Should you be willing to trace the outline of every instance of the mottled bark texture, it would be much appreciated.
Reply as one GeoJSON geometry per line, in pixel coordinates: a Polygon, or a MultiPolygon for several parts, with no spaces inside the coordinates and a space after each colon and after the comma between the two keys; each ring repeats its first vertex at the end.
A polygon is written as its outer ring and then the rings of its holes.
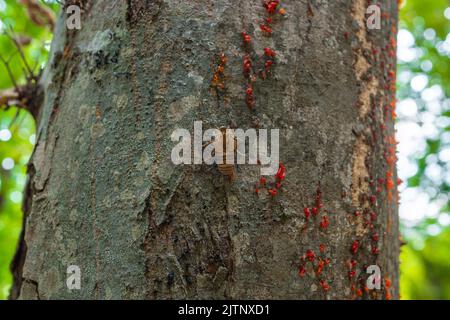
{"type": "Polygon", "coordinates": [[[287,17],[276,15],[271,38],[261,34],[260,25],[266,13],[261,0],[198,0],[192,1],[158,0],[77,1],[83,6],[81,30],[66,30],[64,14],[60,17],[44,77],[45,99],[40,115],[37,146],[29,166],[30,179],[25,210],[25,229],[14,264],[15,282],[12,298],[32,299],[69,298],[100,299],[270,298],[305,299],[381,299],[398,297],[398,268],[399,240],[395,164],[394,114],[395,98],[395,29],[397,21],[397,0],[382,1],[382,30],[367,30],[365,12],[370,0],[281,0],[287,17]],[[287,168],[287,176],[279,195],[272,199],[263,188],[258,196],[254,191],[260,169],[255,166],[237,166],[238,178],[231,184],[212,166],[174,166],[170,160],[172,130],[180,127],[192,130],[194,120],[203,120],[203,128],[218,128],[223,126],[279,128],[281,135],[281,159],[287,168]],[[242,30],[251,35],[256,58],[267,46],[277,51],[276,62],[266,80],[259,79],[254,85],[255,109],[250,111],[245,104],[245,79],[241,67],[246,50],[243,45],[242,30]],[[382,290],[367,291],[365,266],[380,265],[383,281],[382,290]],[[228,57],[225,73],[224,90],[211,90],[211,82],[221,52],[228,57]],[[67,290],[66,270],[69,265],[78,265],[82,272],[82,290],[67,290]],[[319,206],[318,215],[305,220],[304,209],[319,206]],[[319,228],[324,215],[329,219],[329,228],[319,228]]]}

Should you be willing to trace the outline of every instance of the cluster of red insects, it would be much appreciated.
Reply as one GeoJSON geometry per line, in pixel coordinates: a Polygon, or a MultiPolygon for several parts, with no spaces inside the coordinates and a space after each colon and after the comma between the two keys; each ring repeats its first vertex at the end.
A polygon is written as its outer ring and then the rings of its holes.
{"type": "MultiPolygon", "coordinates": [[[[308,263],[312,264],[312,268],[316,277],[318,278],[318,282],[323,291],[328,292],[331,288],[327,282],[322,276],[322,272],[325,266],[329,266],[332,260],[328,257],[322,256],[317,257],[317,264],[313,264],[316,260],[316,256],[313,250],[308,249],[304,255],[300,259],[300,264],[298,274],[302,279],[306,275],[308,263]]],[[[311,218],[315,218],[320,215],[320,213],[324,205],[322,201],[322,193],[319,186],[316,191],[315,199],[313,207],[305,207],[303,210],[304,216],[307,223],[309,222],[311,218]]],[[[327,215],[323,215],[319,224],[319,228],[323,231],[327,229],[330,223],[327,215]]],[[[325,254],[326,250],[326,244],[319,244],[319,250],[321,254],[325,254]]]]}
{"type": "MultiPolygon", "coordinates": [[[[386,171],[385,176],[377,179],[370,178],[369,184],[378,195],[384,191],[388,203],[399,200],[397,188],[403,181],[395,178],[396,148],[397,144],[393,127],[396,117],[396,60],[395,62],[397,44],[396,37],[397,30],[395,17],[391,18],[387,12],[383,12],[382,17],[385,22],[385,29],[390,31],[386,45],[380,48],[374,46],[364,54],[372,66],[373,72],[368,75],[367,80],[371,82],[375,75],[378,81],[383,85],[384,93],[377,96],[373,99],[369,115],[372,134],[368,139],[370,143],[382,140],[383,144],[386,171]]],[[[357,240],[353,240],[350,246],[350,251],[352,255],[349,265],[349,279],[356,278],[356,255],[359,249],[366,248],[376,261],[377,257],[380,253],[379,245],[380,235],[376,230],[377,214],[374,207],[377,203],[377,195],[369,195],[365,195],[361,200],[364,210],[355,212],[356,219],[363,222],[364,228],[368,228],[367,239],[361,237],[357,240]]],[[[352,284],[352,291],[359,297],[363,296],[364,291],[369,291],[362,282],[356,285],[352,284]]],[[[388,234],[391,224],[392,206],[388,205],[381,209],[386,211],[387,220],[386,227],[388,234]]],[[[390,279],[385,279],[385,298],[390,299],[390,279]]],[[[351,36],[349,32],[345,32],[344,37],[348,40],[351,36]]]]}
{"type": "MultiPolygon", "coordinates": [[[[395,184],[394,174],[395,170],[395,165],[397,160],[396,149],[397,142],[396,141],[394,132],[387,134],[386,131],[386,123],[394,123],[396,119],[396,61],[395,61],[397,45],[396,37],[397,29],[395,25],[390,29],[391,33],[388,44],[380,50],[373,48],[372,53],[374,61],[379,64],[379,65],[383,71],[384,82],[385,82],[384,88],[387,93],[383,97],[383,113],[384,121],[380,121],[380,128],[383,135],[383,140],[386,150],[384,153],[384,157],[388,168],[385,179],[379,179],[380,182],[383,182],[387,192],[388,201],[391,202],[394,200],[395,184]]],[[[382,17],[385,19],[389,19],[388,13],[384,12],[382,17]]],[[[402,181],[397,180],[397,187],[402,181]]],[[[381,188],[376,191],[381,192],[381,188]]],[[[383,183],[378,183],[382,186],[383,183]]],[[[396,194],[398,201],[398,194],[396,194]]]]}
{"type": "MultiPolygon", "coordinates": [[[[320,277],[325,267],[330,265],[331,261],[329,257],[320,256],[316,257],[315,251],[308,249],[304,255],[300,257],[301,264],[298,270],[298,274],[302,279],[306,275],[308,266],[309,265],[311,266],[311,270],[315,272],[314,273],[316,277],[320,277]],[[315,264],[316,260],[318,262],[315,264]]],[[[323,279],[319,279],[319,284],[325,292],[329,291],[331,288],[329,284],[323,279]]],[[[324,254],[326,250],[326,246],[322,243],[319,247],[320,253],[324,254]]]]}
{"type": "MultiPolygon", "coordinates": [[[[349,270],[348,277],[351,282],[351,291],[358,297],[362,297],[364,293],[369,294],[370,291],[366,284],[365,280],[362,276],[358,278],[356,283],[352,280],[356,278],[357,272],[356,270],[358,263],[355,258],[357,254],[360,247],[360,240],[354,240],[350,248],[351,254],[352,252],[353,257],[348,263],[349,270]]],[[[367,265],[364,265],[362,269],[367,270],[367,265]]],[[[372,236],[378,238],[378,235],[372,236]]]]}
{"type": "Polygon", "coordinates": [[[212,86],[218,89],[223,90],[225,89],[225,85],[224,81],[225,75],[224,76],[225,71],[225,67],[227,63],[228,60],[224,53],[221,53],[220,55],[218,64],[213,75],[212,84],[212,86]]]}
{"type": "MultiPolygon", "coordinates": [[[[384,155],[386,162],[388,166],[388,169],[386,173],[386,177],[385,184],[388,196],[388,201],[392,203],[393,197],[393,191],[395,186],[394,182],[393,177],[395,170],[395,165],[397,160],[396,151],[396,147],[397,143],[394,136],[389,136],[385,138],[386,148],[387,150],[384,155]]],[[[397,186],[402,182],[397,180],[397,186]]]]}
{"type": "MultiPolygon", "coordinates": [[[[245,30],[242,35],[246,53],[243,59],[243,73],[247,83],[245,89],[247,106],[251,109],[255,107],[255,102],[253,85],[257,80],[258,73],[265,80],[268,73],[276,58],[276,52],[272,49],[268,47],[264,49],[264,56],[259,58],[264,59],[264,70],[257,72],[252,60],[253,51],[252,38],[245,30]]],[[[259,193],[260,188],[266,188],[269,195],[274,197],[278,194],[286,175],[286,168],[281,162],[274,182],[269,183],[265,177],[261,177],[259,182],[256,187],[256,193],[259,193]]],[[[261,30],[267,35],[272,34],[272,29],[269,25],[274,22],[273,15],[278,11],[282,15],[286,14],[285,8],[279,8],[280,0],[264,0],[263,5],[269,15],[261,26],[261,30]]],[[[225,69],[227,62],[227,58],[223,52],[219,57],[219,61],[215,69],[211,83],[211,87],[221,91],[225,91],[225,69]]]]}
{"type": "Polygon", "coordinates": [[[274,182],[268,182],[266,177],[262,176],[257,184],[255,189],[255,193],[259,194],[260,192],[260,188],[266,188],[269,195],[273,197],[277,196],[279,191],[282,187],[282,183],[286,178],[286,168],[283,163],[280,163],[279,168],[274,178],[274,182]]]}
{"type": "MultiPolygon", "coordinates": [[[[315,206],[311,208],[305,207],[303,210],[306,221],[310,221],[309,220],[311,216],[316,217],[320,211],[320,210],[323,206],[322,199],[322,194],[320,190],[320,188],[318,188],[316,193],[315,206]]],[[[329,224],[329,219],[327,215],[323,215],[321,218],[321,221],[319,225],[320,229],[324,230],[328,228],[329,224]]]]}
{"type": "MultiPolygon", "coordinates": [[[[264,48],[264,56],[259,58],[264,60],[264,70],[254,71],[254,64],[252,60],[252,38],[247,32],[243,31],[242,34],[244,44],[246,52],[243,59],[243,73],[246,79],[247,79],[245,88],[246,96],[246,104],[251,111],[255,106],[254,90],[253,86],[257,79],[258,74],[263,80],[267,78],[271,68],[275,61],[276,54],[274,50],[270,48],[264,48]]],[[[278,9],[280,5],[280,0],[264,0],[263,5],[266,10],[268,15],[260,26],[261,31],[267,36],[271,36],[273,32],[271,25],[274,21],[274,16],[277,12],[282,15],[286,15],[286,10],[283,8],[278,9]]]]}
{"type": "MultiPolygon", "coordinates": [[[[381,192],[383,186],[387,191],[387,197],[390,203],[393,198],[393,192],[395,188],[394,176],[395,172],[395,163],[397,159],[395,150],[396,142],[393,134],[383,138],[387,149],[384,155],[388,169],[385,179],[378,179],[378,183],[377,192],[381,192]]],[[[363,219],[363,226],[371,230],[369,240],[371,244],[369,247],[369,251],[373,256],[377,256],[380,252],[378,245],[380,237],[375,229],[375,225],[377,218],[376,212],[372,210],[377,203],[377,195],[365,196],[364,202],[366,201],[370,206],[362,211],[356,211],[355,216],[359,219],[363,219]]],[[[350,252],[352,256],[348,263],[348,277],[351,282],[351,290],[355,293],[357,297],[362,297],[364,293],[369,294],[369,289],[365,284],[363,277],[358,277],[357,282],[352,282],[357,276],[358,263],[357,256],[362,250],[365,239],[354,239],[350,245],[350,252]]],[[[391,100],[385,101],[384,116],[384,121],[380,125],[383,132],[385,124],[390,120],[395,122],[395,70],[395,62],[391,62],[387,67],[387,72],[385,72],[387,82],[385,89],[391,93],[386,98],[391,100]]],[[[298,272],[300,277],[304,277],[307,272],[307,263],[312,263],[316,258],[313,250],[307,250],[305,254],[301,257],[301,264],[298,272]]],[[[319,191],[316,196],[316,205],[311,208],[308,207],[304,208],[304,214],[306,221],[319,215],[322,205],[319,191]]],[[[386,47],[387,55],[390,58],[395,57],[396,42],[393,35],[386,47]]],[[[316,272],[317,278],[321,273],[327,261],[319,258],[316,272]]],[[[386,293],[385,298],[389,300],[391,296],[390,290],[391,282],[387,277],[384,282],[386,293]]],[[[329,224],[328,216],[324,215],[321,219],[319,226],[322,230],[328,228],[329,224]]],[[[319,282],[324,291],[328,291],[331,287],[321,278],[319,282]]],[[[347,31],[344,36],[348,39],[350,34],[347,31]]],[[[396,33],[395,27],[392,27],[392,34],[396,33]]],[[[384,69],[386,64],[382,61],[381,65],[384,69]]],[[[397,186],[402,182],[397,178],[397,186]]],[[[367,266],[365,264],[362,269],[366,270],[367,266]]],[[[376,49],[372,50],[378,53],[376,49]]]]}
{"type": "MultiPolygon", "coordinates": [[[[391,29],[391,35],[389,43],[385,46],[388,51],[388,58],[391,62],[387,64],[388,73],[387,71],[388,79],[385,88],[390,94],[386,97],[391,100],[386,101],[385,110],[385,123],[390,117],[391,123],[395,123],[396,117],[396,62],[395,60],[397,48],[396,36],[397,32],[395,24],[391,29]]],[[[389,202],[392,202],[394,197],[394,191],[398,202],[399,201],[398,188],[397,188],[403,182],[399,179],[396,180],[397,187],[396,188],[394,182],[394,173],[397,160],[396,151],[396,147],[397,143],[395,137],[395,133],[390,134],[384,140],[386,147],[386,151],[384,155],[388,169],[386,173],[386,178],[385,185],[387,192],[387,197],[389,202]]],[[[392,297],[390,290],[391,286],[391,282],[389,278],[385,278],[385,299],[390,301],[392,297]]],[[[378,241],[378,234],[372,234],[372,241],[378,241]]],[[[390,229],[390,219],[388,217],[387,228],[390,229]]],[[[378,250],[375,246],[372,250],[378,250]]],[[[392,213],[388,213],[390,218],[392,213]]],[[[389,19],[389,16],[384,17],[389,19]]],[[[383,130],[383,123],[381,127],[383,130]]]]}
{"type": "Polygon", "coordinates": [[[282,15],[286,15],[286,10],[283,8],[278,9],[280,2],[281,1],[275,0],[265,0],[263,4],[263,5],[269,15],[266,18],[264,23],[260,25],[260,28],[263,33],[270,36],[273,32],[273,31],[270,25],[271,25],[273,21],[273,17],[272,17],[277,11],[282,15]]]}
{"type": "MultiPolygon", "coordinates": [[[[362,297],[363,293],[363,288],[366,293],[369,293],[369,290],[365,284],[362,278],[359,278],[360,286],[357,286],[353,281],[357,273],[356,268],[358,264],[356,257],[360,249],[362,244],[362,240],[356,239],[351,244],[349,249],[352,256],[348,263],[349,270],[348,273],[348,277],[351,282],[351,290],[355,293],[357,297],[362,297]]],[[[374,211],[366,208],[363,212],[357,210],[353,213],[356,219],[363,219],[365,228],[369,228],[372,232],[369,241],[371,241],[370,252],[372,255],[377,256],[380,252],[378,247],[379,235],[375,230],[374,232],[375,227],[374,223],[375,223],[377,219],[377,215],[374,211]]],[[[371,206],[376,206],[376,196],[371,196],[368,200],[371,206]]],[[[366,267],[362,268],[365,269],[366,267]]]]}
{"type": "MultiPolygon", "coordinates": [[[[268,47],[264,48],[264,55],[258,59],[264,59],[264,67],[258,68],[254,66],[262,63],[253,61],[252,38],[245,30],[242,35],[246,53],[243,58],[243,73],[246,80],[245,92],[247,106],[251,109],[255,107],[254,84],[259,77],[265,80],[276,59],[276,52],[268,47]]],[[[396,158],[395,149],[396,143],[394,135],[383,138],[388,150],[385,153],[385,159],[388,166],[385,179],[378,179],[377,191],[382,192],[382,185],[386,188],[389,201],[393,199],[392,191],[395,187],[394,180],[394,173],[396,158]]],[[[322,289],[326,292],[330,290],[330,286],[321,276],[325,266],[330,264],[331,258],[317,257],[314,251],[309,249],[300,259],[301,263],[298,271],[299,277],[305,277],[307,270],[307,265],[311,265],[322,289]]],[[[385,120],[380,126],[383,132],[388,119],[394,121],[396,116],[395,111],[395,77],[394,64],[388,64],[386,75],[387,81],[385,89],[391,92],[390,101],[385,102],[384,114],[385,120]]],[[[286,15],[286,9],[280,8],[280,0],[264,0],[263,5],[268,15],[260,26],[262,33],[270,37],[273,33],[272,25],[274,21],[274,16],[277,12],[282,15],[286,15]]],[[[281,163],[274,182],[268,182],[265,177],[261,177],[254,192],[259,193],[261,188],[265,188],[270,196],[275,197],[281,188],[286,176],[286,167],[281,163]]],[[[361,240],[356,239],[351,243],[350,250],[352,257],[348,263],[349,267],[348,276],[351,281],[356,277],[358,263],[356,257],[361,246],[361,240]]],[[[219,89],[224,90],[224,75],[227,58],[222,53],[213,77],[212,85],[219,89]]],[[[320,189],[317,190],[315,207],[304,208],[304,215],[307,223],[311,217],[317,217],[323,206],[320,189]]],[[[372,229],[377,218],[376,213],[370,210],[364,210],[364,215],[370,218],[364,220],[365,227],[372,229]]],[[[373,231],[370,238],[372,242],[371,251],[372,255],[378,255],[380,251],[377,245],[379,238],[379,234],[373,231]]],[[[393,35],[384,51],[388,52],[387,57],[395,57],[396,41],[393,35]]],[[[320,230],[326,230],[330,224],[328,216],[322,215],[319,225],[320,230]]],[[[363,289],[368,292],[368,288],[363,285],[357,288],[353,283],[352,290],[360,298],[363,294],[363,289]]],[[[390,289],[391,281],[385,278],[386,300],[391,298],[390,289]]],[[[367,198],[371,205],[375,205],[377,200],[375,194],[367,198]]],[[[327,247],[322,243],[319,249],[321,253],[325,253],[327,247]]],[[[374,47],[372,51],[373,55],[378,55],[379,51],[374,47]]],[[[361,217],[362,213],[356,210],[355,217],[361,217]]],[[[348,39],[350,34],[347,32],[343,35],[348,39]]],[[[381,61],[381,67],[385,68],[385,62],[381,61]]],[[[391,33],[397,33],[394,26],[391,33]]],[[[402,182],[398,179],[397,185],[402,182]]]]}
{"type": "MultiPolygon", "coordinates": [[[[361,247],[361,240],[355,239],[351,244],[349,249],[352,257],[348,263],[349,270],[348,273],[348,277],[351,282],[355,278],[357,273],[356,270],[358,263],[356,257],[361,247]]],[[[372,230],[375,228],[374,224],[377,218],[377,216],[375,212],[368,209],[365,209],[362,214],[361,211],[354,211],[355,218],[360,219],[364,219],[364,227],[372,230]]],[[[369,239],[372,241],[370,253],[374,255],[378,255],[380,251],[377,245],[379,238],[379,234],[374,231],[369,239]]],[[[351,284],[351,290],[355,293],[357,297],[362,297],[363,293],[362,287],[367,294],[369,291],[362,278],[360,278],[361,286],[359,287],[354,283],[351,284]]],[[[373,206],[376,201],[371,198],[370,202],[373,206]]]]}
{"type": "MultiPolygon", "coordinates": [[[[356,218],[362,218],[364,222],[364,227],[369,229],[373,231],[375,229],[375,223],[377,219],[377,215],[374,211],[367,209],[365,209],[362,215],[361,211],[355,211],[354,214],[356,218]]],[[[371,238],[373,242],[372,247],[372,252],[375,256],[379,253],[379,249],[376,245],[379,239],[379,237],[378,233],[374,232],[373,232],[371,238]]],[[[371,206],[375,205],[376,201],[376,197],[371,195],[370,200],[371,206]]]]}
{"type": "MultiPolygon", "coordinates": [[[[348,273],[348,276],[351,281],[356,275],[356,268],[358,263],[357,262],[353,257],[348,264],[350,269],[348,273]]],[[[355,255],[358,253],[360,242],[359,244],[359,240],[354,240],[351,246],[350,250],[353,255],[355,255]]],[[[355,291],[355,287],[356,286],[352,285],[352,291],[355,291]]]]}

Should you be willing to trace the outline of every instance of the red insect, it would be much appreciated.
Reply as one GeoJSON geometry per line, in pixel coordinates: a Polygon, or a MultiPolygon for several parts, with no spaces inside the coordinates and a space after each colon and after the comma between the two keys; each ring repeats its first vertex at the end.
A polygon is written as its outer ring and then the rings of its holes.
{"type": "Polygon", "coordinates": [[[252,66],[252,63],[250,58],[249,55],[247,55],[244,57],[243,66],[244,76],[248,78],[250,75],[251,70],[252,66]]]}
{"type": "Polygon", "coordinates": [[[372,235],[372,240],[376,242],[379,240],[379,236],[378,233],[376,233],[372,235]]]}
{"type": "Polygon", "coordinates": [[[242,33],[244,40],[245,43],[250,43],[251,41],[251,36],[246,33],[247,32],[242,32],[242,33]]]}
{"type": "Polygon", "coordinates": [[[356,294],[359,298],[360,297],[364,294],[363,293],[361,289],[357,289],[356,294]]]}
{"type": "Polygon", "coordinates": [[[370,215],[370,217],[371,221],[375,221],[377,218],[377,216],[375,212],[371,212],[370,215]]]}
{"type": "Polygon", "coordinates": [[[216,70],[219,74],[223,74],[225,70],[225,68],[221,65],[219,65],[216,70]]]}
{"type": "Polygon", "coordinates": [[[224,79],[225,66],[227,62],[227,58],[225,54],[221,53],[219,61],[219,64],[216,69],[213,76],[212,83],[211,83],[213,87],[223,90],[225,88],[224,79]]]}
{"type": "Polygon", "coordinates": [[[264,48],[265,55],[269,57],[274,58],[276,55],[275,51],[268,47],[264,48]]]}
{"type": "Polygon", "coordinates": [[[385,285],[386,289],[389,289],[391,286],[391,280],[389,278],[385,278],[385,285]]]}
{"type": "Polygon", "coordinates": [[[279,166],[279,168],[276,175],[275,176],[278,181],[282,181],[285,180],[286,176],[286,168],[283,163],[280,163],[279,166]]]}
{"type": "Polygon", "coordinates": [[[351,250],[353,254],[356,254],[359,248],[359,242],[358,240],[354,240],[353,244],[352,242],[351,250]]]}
{"type": "Polygon", "coordinates": [[[389,178],[386,179],[386,187],[388,190],[392,190],[394,188],[394,184],[392,180],[393,179],[389,177],[389,178]]]}
{"type": "Polygon", "coordinates": [[[391,300],[392,297],[390,292],[388,291],[387,290],[385,297],[386,300],[391,300]]]}
{"type": "Polygon", "coordinates": [[[271,27],[267,26],[268,25],[261,24],[260,27],[261,30],[265,33],[269,35],[271,35],[273,31],[271,27]]]}
{"type": "Polygon", "coordinates": [[[323,290],[327,292],[328,291],[330,290],[330,286],[327,284],[325,280],[320,280],[319,282],[323,290]]]}
{"type": "Polygon", "coordinates": [[[374,255],[378,255],[380,251],[378,247],[373,247],[372,250],[372,254],[374,255]]]}
{"type": "Polygon", "coordinates": [[[278,0],[265,0],[263,5],[265,9],[266,7],[267,12],[271,14],[275,13],[280,1],[278,0]]]}
{"type": "Polygon", "coordinates": [[[300,277],[304,277],[306,273],[306,268],[304,266],[300,266],[299,269],[298,273],[300,277]]]}
{"type": "Polygon", "coordinates": [[[320,244],[319,248],[321,253],[324,253],[326,250],[326,245],[324,244],[320,244]]]}
{"type": "Polygon", "coordinates": [[[392,46],[395,48],[397,45],[397,40],[394,39],[396,38],[391,38],[390,40],[389,38],[389,42],[391,45],[392,46]]]}
{"type": "Polygon", "coordinates": [[[306,251],[306,259],[310,261],[310,262],[314,261],[315,257],[315,255],[314,251],[313,251],[309,249],[309,250],[306,251]]]}
{"type": "Polygon", "coordinates": [[[253,87],[252,89],[251,85],[248,85],[246,91],[246,102],[247,106],[251,109],[253,109],[254,105],[255,105],[253,91],[253,87]]]}
{"type": "Polygon", "coordinates": [[[308,208],[304,208],[304,214],[306,219],[308,220],[311,214],[310,209],[308,208]]]}
{"type": "Polygon", "coordinates": [[[320,222],[320,227],[323,229],[327,229],[329,225],[329,220],[327,216],[323,216],[322,219],[321,224],[320,222]]]}
{"type": "Polygon", "coordinates": [[[316,273],[318,277],[322,272],[324,268],[325,264],[325,261],[319,258],[319,260],[317,269],[316,273]]]}

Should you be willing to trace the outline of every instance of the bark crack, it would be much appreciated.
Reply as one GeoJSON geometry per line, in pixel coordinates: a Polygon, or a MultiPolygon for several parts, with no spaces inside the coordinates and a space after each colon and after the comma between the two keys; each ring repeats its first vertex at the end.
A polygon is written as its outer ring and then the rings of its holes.
{"type": "Polygon", "coordinates": [[[370,96],[378,93],[379,83],[377,77],[369,77],[367,80],[365,76],[372,66],[367,60],[364,54],[364,50],[370,52],[372,48],[372,45],[368,39],[365,16],[366,11],[367,1],[363,0],[353,0],[352,16],[358,24],[359,27],[356,36],[360,43],[361,48],[358,48],[354,63],[354,67],[357,79],[362,85],[359,98],[360,106],[359,110],[360,112],[360,117],[363,118],[370,112],[370,96]]]}
{"type": "Polygon", "coordinates": [[[34,287],[35,292],[36,294],[37,300],[41,300],[41,299],[39,291],[39,285],[37,281],[31,279],[25,278],[24,277],[23,281],[28,284],[34,287]]]}

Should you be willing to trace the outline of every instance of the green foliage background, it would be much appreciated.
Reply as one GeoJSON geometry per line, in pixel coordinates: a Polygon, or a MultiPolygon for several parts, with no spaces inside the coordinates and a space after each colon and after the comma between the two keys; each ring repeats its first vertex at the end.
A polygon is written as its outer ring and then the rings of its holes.
{"type": "MultiPolygon", "coordinates": [[[[439,123],[436,127],[439,133],[436,138],[426,140],[426,151],[413,156],[411,160],[417,163],[417,172],[405,181],[405,188],[416,188],[429,195],[430,201],[440,200],[442,207],[441,212],[438,216],[428,217],[414,224],[403,224],[402,229],[406,244],[403,248],[401,258],[401,293],[403,299],[450,299],[450,227],[442,217],[449,216],[450,209],[448,180],[435,181],[426,174],[429,163],[428,159],[435,159],[443,149],[450,148],[449,134],[450,130],[450,51],[445,50],[445,40],[450,47],[450,8],[446,19],[444,12],[450,5],[449,0],[407,0],[402,3],[400,29],[407,29],[415,38],[414,48],[419,49],[418,58],[408,62],[399,62],[399,74],[411,75],[398,81],[398,100],[410,98],[415,100],[419,108],[419,115],[415,121],[421,126],[420,113],[427,113],[427,106],[420,93],[413,90],[410,84],[411,76],[424,73],[428,78],[428,87],[439,85],[445,94],[442,98],[442,114],[438,115],[439,123]],[[434,30],[435,35],[432,39],[424,36],[425,31],[434,30]],[[431,62],[432,68],[423,68],[426,61],[431,62]]],[[[12,107],[0,109],[0,299],[7,299],[12,279],[9,269],[21,227],[21,212],[22,192],[26,182],[26,164],[33,150],[35,125],[31,115],[12,107]],[[15,166],[11,169],[5,169],[2,165],[3,159],[13,159],[15,166]]],[[[0,0],[0,31],[5,31],[12,27],[15,34],[28,36],[32,39],[31,43],[23,48],[28,64],[43,67],[48,57],[49,46],[52,34],[48,29],[34,25],[29,19],[24,8],[15,0],[0,0]]],[[[0,35],[0,54],[6,59],[11,58],[10,63],[15,79],[23,83],[23,63],[10,40],[5,35],[0,35]]],[[[4,66],[0,64],[0,90],[13,86],[4,66]]],[[[433,164],[440,166],[444,174],[449,174],[450,164],[444,160],[433,164]]],[[[56,1],[41,1],[57,12],[58,8],[56,1]]],[[[403,121],[401,116],[398,121],[403,121]]]]}
{"type": "Polygon", "coordinates": [[[398,100],[413,99],[419,109],[417,115],[411,119],[403,119],[399,117],[398,122],[407,121],[414,121],[420,126],[420,130],[425,130],[425,118],[433,114],[431,123],[435,133],[426,137],[424,150],[411,156],[410,160],[416,163],[417,169],[415,174],[407,178],[407,189],[415,189],[428,196],[430,203],[438,205],[441,209],[437,215],[429,215],[425,211],[424,218],[413,224],[403,221],[402,233],[407,245],[403,247],[401,258],[401,294],[403,299],[450,299],[450,192],[450,159],[443,154],[450,151],[450,0],[407,0],[400,11],[400,29],[408,30],[414,37],[414,43],[410,48],[417,51],[417,57],[411,61],[405,62],[399,59],[398,70],[398,100]],[[425,75],[429,81],[424,90],[418,92],[412,88],[411,79],[418,75],[425,75]],[[434,108],[426,96],[428,88],[442,90],[442,96],[434,103],[440,107],[434,108]],[[429,173],[431,167],[441,174],[438,178],[429,173]]]}

